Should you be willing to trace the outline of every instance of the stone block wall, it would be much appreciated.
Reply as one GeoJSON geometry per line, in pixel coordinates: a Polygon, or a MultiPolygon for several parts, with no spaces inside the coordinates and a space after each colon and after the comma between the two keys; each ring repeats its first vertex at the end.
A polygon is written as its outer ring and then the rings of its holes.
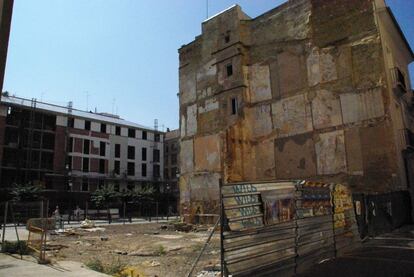
{"type": "Polygon", "coordinates": [[[402,177],[398,173],[396,144],[392,117],[389,111],[391,101],[387,84],[380,33],[376,25],[373,0],[295,0],[286,3],[254,19],[249,18],[236,6],[204,22],[202,35],[180,49],[180,85],[181,171],[180,184],[182,213],[191,213],[195,210],[204,213],[217,212],[219,196],[218,191],[219,177],[225,182],[278,180],[304,178],[326,182],[346,183],[355,191],[372,192],[382,192],[391,190],[400,185],[402,177]]]}

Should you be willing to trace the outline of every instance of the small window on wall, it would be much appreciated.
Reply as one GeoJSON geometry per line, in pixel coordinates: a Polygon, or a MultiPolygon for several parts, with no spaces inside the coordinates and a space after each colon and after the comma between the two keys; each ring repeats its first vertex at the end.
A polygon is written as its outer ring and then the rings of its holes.
{"type": "Polygon", "coordinates": [[[229,77],[233,75],[233,68],[232,64],[230,64],[226,65],[227,78],[228,77],[229,77]]]}
{"type": "Polygon", "coordinates": [[[105,172],[105,161],[104,159],[100,159],[99,162],[99,173],[104,174],[105,172]]]}
{"type": "Polygon", "coordinates": [[[83,172],[89,172],[89,158],[83,158],[83,172]]]}
{"type": "Polygon", "coordinates": [[[106,133],[106,124],[101,123],[101,133],[106,133]]]}
{"type": "Polygon", "coordinates": [[[238,107],[237,98],[231,98],[231,115],[236,115],[238,112],[238,107]]]}
{"type": "Polygon", "coordinates": [[[127,175],[130,176],[135,176],[135,163],[129,162],[128,161],[127,168],[127,175]]]}
{"type": "Polygon", "coordinates": [[[133,146],[128,146],[128,159],[135,159],[135,147],[133,146]]]}
{"type": "Polygon", "coordinates": [[[142,131],[142,138],[143,140],[147,140],[147,132],[146,131],[142,131]]]}
{"type": "Polygon", "coordinates": [[[74,138],[72,137],[69,138],[68,152],[73,152],[74,138]]]}
{"type": "Polygon", "coordinates": [[[116,126],[115,133],[115,135],[120,136],[121,134],[121,127],[120,126],[116,126]]]}
{"type": "Polygon", "coordinates": [[[147,175],[147,165],[146,164],[142,164],[141,167],[141,173],[142,177],[146,177],[147,175]]]}
{"type": "Polygon", "coordinates": [[[224,39],[225,43],[229,43],[230,41],[230,34],[228,33],[226,33],[224,37],[224,39]]]}
{"type": "Polygon", "coordinates": [[[115,161],[114,164],[114,173],[118,175],[120,174],[120,161],[115,161]]]}
{"type": "Polygon", "coordinates": [[[85,127],[84,125],[85,129],[84,127],[85,130],[90,130],[91,128],[91,121],[85,121],[85,127]]]}
{"type": "Polygon", "coordinates": [[[73,128],[74,128],[74,123],[75,119],[73,117],[69,117],[71,118],[68,118],[68,127],[73,128]]]}
{"type": "Polygon", "coordinates": [[[115,158],[120,158],[120,144],[115,144],[115,158]]]}
{"type": "Polygon", "coordinates": [[[136,133],[135,129],[133,129],[129,128],[128,131],[128,137],[133,138],[135,138],[135,131],[136,133]]]}
{"type": "Polygon", "coordinates": [[[154,135],[154,141],[156,142],[160,142],[160,135],[161,134],[157,133],[155,134],[154,135]]]}
{"type": "Polygon", "coordinates": [[[102,141],[100,143],[100,156],[105,156],[106,152],[106,143],[102,141]]]}
{"type": "Polygon", "coordinates": [[[85,139],[83,142],[84,142],[83,149],[83,153],[85,154],[89,154],[90,152],[90,140],[85,139]]]}

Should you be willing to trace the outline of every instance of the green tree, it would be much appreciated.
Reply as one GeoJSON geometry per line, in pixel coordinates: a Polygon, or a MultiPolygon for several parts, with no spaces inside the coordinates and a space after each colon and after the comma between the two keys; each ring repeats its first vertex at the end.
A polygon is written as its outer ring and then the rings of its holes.
{"type": "Polygon", "coordinates": [[[109,202],[114,200],[121,196],[120,193],[115,191],[114,186],[115,185],[107,184],[96,190],[91,196],[91,201],[94,202],[97,207],[102,207],[106,206],[109,202]]]}
{"type": "Polygon", "coordinates": [[[32,201],[39,200],[41,191],[41,188],[37,186],[30,184],[23,185],[19,184],[14,184],[10,192],[13,201],[32,201]]]}

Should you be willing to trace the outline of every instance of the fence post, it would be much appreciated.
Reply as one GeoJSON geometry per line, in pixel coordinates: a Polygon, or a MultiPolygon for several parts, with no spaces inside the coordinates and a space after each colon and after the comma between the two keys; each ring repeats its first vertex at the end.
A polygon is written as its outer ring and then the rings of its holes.
{"type": "Polygon", "coordinates": [[[4,219],[2,234],[2,252],[4,252],[4,248],[5,236],[6,223],[7,219],[8,207],[8,202],[9,201],[5,202],[4,219]]]}
{"type": "Polygon", "coordinates": [[[158,206],[159,208],[158,204],[159,204],[157,200],[156,205],[156,221],[158,224],[158,215],[159,217],[158,210],[158,206]]]}

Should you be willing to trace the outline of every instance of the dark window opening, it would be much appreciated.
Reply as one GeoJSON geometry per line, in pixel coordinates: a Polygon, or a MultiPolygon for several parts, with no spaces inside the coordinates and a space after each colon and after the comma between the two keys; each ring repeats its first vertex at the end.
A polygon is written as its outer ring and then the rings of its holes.
{"type": "Polygon", "coordinates": [[[104,174],[105,172],[105,161],[104,159],[100,159],[99,162],[99,173],[104,174]]]}
{"type": "Polygon", "coordinates": [[[91,121],[85,121],[85,127],[84,125],[85,129],[84,127],[85,130],[90,130],[91,128],[91,121]]]}
{"type": "Polygon", "coordinates": [[[106,152],[106,143],[101,141],[100,144],[100,156],[105,156],[106,152]]]}
{"type": "Polygon", "coordinates": [[[154,141],[156,142],[160,142],[160,134],[156,133],[155,135],[154,133],[154,141]]]}
{"type": "Polygon", "coordinates": [[[115,144],[115,158],[120,158],[120,144],[115,144]]]}
{"type": "Polygon", "coordinates": [[[135,137],[136,130],[134,129],[130,129],[129,127],[128,132],[128,137],[132,138],[136,138],[135,137]]]}
{"type": "Polygon", "coordinates": [[[153,176],[156,177],[160,177],[160,165],[156,164],[154,164],[153,167],[153,176]]]}
{"type": "Polygon", "coordinates": [[[114,166],[114,173],[118,175],[120,174],[120,161],[115,161],[114,166]]]}
{"type": "Polygon", "coordinates": [[[142,177],[146,177],[147,175],[147,165],[146,164],[142,164],[141,167],[141,173],[142,177]]]}
{"type": "Polygon", "coordinates": [[[169,179],[169,175],[168,168],[165,168],[164,171],[164,179],[169,179]]]}
{"type": "Polygon", "coordinates": [[[172,154],[171,157],[171,165],[176,165],[177,163],[177,154],[172,154]]]}
{"type": "Polygon", "coordinates": [[[233,68],[232,64],[228,64],[226,67],[227,76],[229,77],[233,75],[233,68]]]}
{"type": "Polygon", "coordinates": [[[55,136],[52,134],[47,133],[43,133],[42,148],[45,149],[53,150],[55,145],[55,136]]]}
{"type": "Polygon", "coordinates": [[[142,148],[142,161],[146,161],[147,159],[147,149],[146,148],[142,148]]]}
{"type": "Polygon", "coordinates": [[[83,164],[82,166],[83,172],[89,172],[89,158],[83,158],[83,164]]]}
{"type": "Polygon", "coordinates": [[[68,148],[68,152],[73,152],[74,138],[72,137],[70,137],[69,142],[68,148]]]}
{"type": "Polygon", "coordinates": [[[68,127],[73,128],[74,128],[74,124],[75,120],[73,117],[69,117],[71,118],[68,118],[68,127]]]}
{"type": "Polygon", "coordinates": [[[230,34],[227,33],[224,37],[224,39],[225,43],[229,43],[230,39],[230,34]]]}
{"type": "Polygon", "coordinates": [[[135,147],[133,146],[128,146],[128,159],[135,159],[135,147]]]}
{"type": "Polygon", "coordinates": [[[143,140],[147,140],[147,132],[146,131],[142,131],[142,138],[143,140]]]}
{"type": "Polygon", "coordinates": [[[237,98],[232,98],[231,101],[231,113],[232,115],[236,115],[238,111],[237,98]]]}
{"type": "Polygon", "coordinates": [[[100,129],[101,133],[106,133],[106,124],[101,123],[101,128],[100,129]]]}
{"type": "Polygon", "coordinates": [[[160,150],[156,149],[154,149],[153,152],[153,161],[155,162],[159,162],[160,160],[160,150]]]}
{"type": "Polygon", "coordinates": [[[67,170],[70,171],[72,170],[72,156],[67,156],[66,167],[67,170]]]}
{"type": "Polygon", "coordinates": [[[83,145],[83,153],[85,154],[89,154],[90,152],[90,140],[85,139],[83,142],[84,142],[83,145]]]}
{"type": "Polygon", "coordinates": [[[135,174],[135,163],[131,162],[128,162],[127,168],[127,172],[128,176],[134,176],[135,174]]]}
{"type": "Polygon", "coordinates": [[[121,127],[120,126],[116,126],[115,133],[116,135],[120,136],[121,134],[121,127]]]}

